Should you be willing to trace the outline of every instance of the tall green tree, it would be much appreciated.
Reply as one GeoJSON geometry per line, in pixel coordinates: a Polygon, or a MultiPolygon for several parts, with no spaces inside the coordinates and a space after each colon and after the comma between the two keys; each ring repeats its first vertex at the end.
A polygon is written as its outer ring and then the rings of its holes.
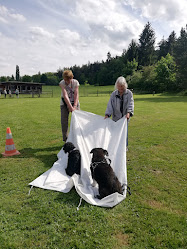
{"type": "Polygon", "coordinates": [[[19,81],[20,79],[20,74],[19,67],[20,66],[16,65],[16,81],[19,81]]]}
{"type": "Polygon", "coordinates": [[[31,82],[32,81],[32,77],[28,75],[24,75],[22,78],[22,81],[25,82],[31,82]]]}
{"type": "Polygon", "coordinates": [[[167,40],[166,40],[163,38],[158,44],[159,49],[158,52],[158,60],[160,60],[162,56],[165,57],[168,53],[173,56],[174,56],[174,49],[177,39],[175,31],[172,31],[167,40]]]}
{"type": "Polygon", "coordinates": [[[138,58],[138,45],[135,40],[132,39],[130,44],[129,45],[125,55],[126,60],[131,62],[134,58],[137,62],[138,58]]]}
{"type": "Polygon", "coordinates": [[[63,71],[63,69],[59,68],[57,71],[56,75],[59,79],[59,82],[61,80],[63,76],[62,77],[63,71]]]}
{"type": "Polygon", "coordinates": [[[158,50],[158,60],[162,59],[161,58],[161,57],[165,57],[168,53],[168,43],[166,39],[165,41],[164,37],[158,44],[159,49],[158,50]]]}
{"type": "Polygon", "coordinates": [[[112,58],[111,53],[109,51],[107,54],[107,62],[109,62],[112,58]]]}
{"type": "Polygon", "coordinates": [[[5,76],[1,76],[0,78],[0,82],[4,82],[7,81],[7,77],[5,76]]]}
{"type": "Polygon", "coordinates": [[[41,73],[39,71],[38,74],[33,75],[32,78],[33,82],[40,82],[41,78],[41,73]]]}
{"type": "Polygon", "coordinates": [[[143,67],[142,74],[142,79],[141,90],[143,90],[147,92],[152,93],[154,91],[156,92],[157,91],[156,82],[156,76],[155,67],[156,66],[153,65],[149,66],[143,67]]]}
{"type": "Polygon", "coordinates": [[[155,37],[155,33],[151,26],[152,25],[148,22],[145,26],[141,34],[140,33],[139,44],[138,57],[139,65],[143,66],[147,66],[152,64],[153,63],[154,51],[155,37]]]}
{"type": "Polygon", "coordinates": [[[47,84],[50,85],[58,85],[59,84],[59,80],[57,76],[53,75],[50,75],[46,78],[48,78],[47,84]]]}
{"type": "Polygon", "coordinates": [[[15,79],[13,73],[10,79],[10,81],[14,81],[15,79]]]}
{"type": "Polygon", "coordinates": [[[174,49],[177,39],[175,31],[172,31],[168,38],[167,43],[168,53],[173,56],[174,54],[174,49]]]}
{"type": "Polygon", "coordinates": [[[136,69],[137,71],[138,63],[135,59],[135,58],[131,61],[127,61],[127,62],[124,67],[123,72],[123,76],[126,77],[133,74],[133,73],[136,69]]]}
{"type": "Polygon", "coordinates": [[[156,90],[165,91],[171,91],[176,90],[176,64],[173,57],[169,54],[168,53],[166,57],[162,57],[161,60],[158,61],[155,67],[157,84],[158,89],[156,90]]]}
{"type": "Polygon", "coordinates": [[[48,78],[46,74],[42,74],[40,79],[40,83],[43,83],[47,85],[48,83],[48,78]]]}
{"type": "Polygon", "coordinates": [[[186,24],[186,28],[182,28],[180,32],[180,35],[177,40],[174,49],[174,55],[175,59],[178,69],[177,80],[178,84],[178,88],[181,90],[186,90],[187,88],[187,26],[186,24]]]}

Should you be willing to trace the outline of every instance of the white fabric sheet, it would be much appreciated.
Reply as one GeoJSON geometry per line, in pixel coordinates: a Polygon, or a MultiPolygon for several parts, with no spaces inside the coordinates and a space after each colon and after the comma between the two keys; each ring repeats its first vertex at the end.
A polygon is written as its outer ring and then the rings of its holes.
{"type": "Polygon", "coordinates": [[[64,193],[68,193],[74,185],[77,192],[84,200],[93,205],[108,207],[113,207],[125,199],[127,190],[126,154],[126,143],[127,125],[127,121],[125,117],[116,122],[115,122],[110,119],[104,119],[104,117],[91,113],[79,110],[72,113],[70,131],[68,138],[68,141],[73,143],[80,151],[81,155],[81,176],[75,174],[71,177],[67,176],[65,170],[67,166],[68,155],[64,153],[62,148],[58,154],[58,160],[54,163],[53,167],[34,180],[29,185],[46,189],[59,191],[64,193]],[[124,186],[124,194],[115,193],[100,200],[95,197],[98,193],[98,187],[93,187],[92,185],[93,181],[91,175],[90,166],[92,154],[89,152],[96,147],[105,149],[108,151],[111,161],[111,165],[115,172],[119,180],[124,186]]]}

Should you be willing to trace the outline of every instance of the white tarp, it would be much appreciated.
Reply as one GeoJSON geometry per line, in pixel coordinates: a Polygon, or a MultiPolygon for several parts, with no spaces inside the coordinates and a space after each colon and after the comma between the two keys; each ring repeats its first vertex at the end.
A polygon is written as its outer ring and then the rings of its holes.
{"type": "Polygon", "coordinates": [[[126,158],[126,143],[127,121],[125,117],[116,122],[115,122],[110,119],[104,119],[104,117],[91,113],[83,111],[73,111],[71,119],[70,132],[67,141],[71,142],[80,150],[81,156],[81,176],[75,174],[71,177],[67,176],[65,170],[67,163],[68,155],[64,153],[63,148],[58,154],[58,160],[54,163],[53,167],[34,180],[29,185],[46,189],[54,190],[66,193],[70,191],[74,185],[78,194],[87,202],[94,205],[106,207],[112,207],[116,205],[120,202],[125,199],[126,195],[127,185],[126,158]],[[98,187],[92,187],[92,181],[90,166],[92,154],[89,153],[94,148],[102,148],[107,150],[110,156],[108,156],[111,160],[111,165],[115,172],[119,180],[125,187],[123,195],[115,193],[100,200],[94,197],[98,194],[98,187]]]}

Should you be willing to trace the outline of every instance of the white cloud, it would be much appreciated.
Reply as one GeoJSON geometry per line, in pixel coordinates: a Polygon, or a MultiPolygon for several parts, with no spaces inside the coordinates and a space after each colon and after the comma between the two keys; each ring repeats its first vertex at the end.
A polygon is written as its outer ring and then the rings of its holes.
{"type": "Polygon", "coordinates": [[[4,6],[0,5],[0,20],[6,23],[11,23],[13,21],[19,22],[23,22],[27,20],[26,19],[23,15],[17,13],[16,14],[14,10],[10,9],[8,9],[4,6]]]}
{"type": "MultiPolygon", "coordinates": [[[[187,4],[186,0],[159,0],[155,1],[145,0],[140,1],[138,0],[125,0],[124,3],[132,7],[133,10],[137,11],[137,13],[140,13],[143,18],[145,18],[151,22],[151,23],[156,24],[160,27],[162,26],[163,31],[167,32],[168,29],[170,33],[171,33],[174,29],[178,34],[181,28],[181,27],[185,27],[186,23],[187,4]]],[[[164,33],[160,35],[163,37],[164,33]]]]}
{"type": "Polygon", "coordinates": [[[48,38],[46,39],[50,38],[54,38],[55,37],[53,33],[48,32],[48,31],[41,27],[30,27],[30,31],[32,35],[32,39],[39,38],[48,38]]]}
{"type": "Polygon", "coordinates": [[[8,23],[8,21],[4,18],[0,16],[0,22],[4,23],[8,23]]]}
{"type": "Polygon", "coordinates": [[[40,72],[56,71],[59,67],[61,68],[69,66],[86,64],[88,61],[92,62],[106,60],[107,52],[111,52],[112,56],[121,55],[123,50],[127,48],[132,39],[138,40],[138,38],[148,20],[154,29],[159,42],[163,36],[168,37],[173,30],[178,31],[185,26],[187,9],[186,0],[160,0],[156,1],[144,0],[141,1],[137,0],[74,0],[50,0],[24,1],[21,3],[17,0],[6,0],[7,6],[0,5],[0,30],[1,44],[0,48],[1,60],[1,70],[0,75],[10,75],[15,72],[16,65],[19,65],[21,75],[28,74],[34,74],[40,72]]]}
{"type": "Polygon", "coordinates": [[[72,43],[80,41],[80,37],[79,33],[72,31],[68,29],[62,29],[58,31],[58,38],[62,41],[66,43],[72,44],[72,43]]]}
{"type": "Polygon", "coordinates": [[[182,18],[183,18],[187,15],[184,15],[185,11],[187,8],[186,0],[179,0],[181,1],[173,0],[159,0],[155,1],[145,0],[140,1],[138,0],[125,0],[125,3],[131,6],[133,7],[131,8],[138,10],[138,9],[141,10],[142,16],[154,20],[159,20],[159,18],[163,18],[165,20],[169,21],[174,19],[177,17],[181,16],[181,11],[182,13],[182,18]]]}
{"type": "Polygon", "coordinates": [[[76,6],[74,15],[75,15],[82,19],[90,28],[90,29],[94,27],[100,27],[109,29],[112,31],[120,31],[122,32],[125,26],[125,22],[129,20],[128,14],[124,11],[119,11],[119,7],[117,2],[113,1],[109,1],[105,0],[101,1],[98,0],[94,1],[89,0],[85,2],[84,0],[80,0],[76,2],[76,6]]]}
{"type": "Polygon", "coordinates": [[[123,49],[127,46],[131,39],[137,39],[139,34],[138,34],[137,30],[141,30],[143,27],[143,23],[140,21],[134,20],[131,14],[124,9],[119,2],[111,0],[106,0],[100,1],[98,0],[94,1],[88,0],[90,1],[78,0],[76,4],[74,15],[78,17],[85,22],[89,29],[89,35],[91,39],[95,37],[99,39],[101,43],[111,45],[111,49],[109,46],[109,50],[117,51],[121,53],[123,49]]]}

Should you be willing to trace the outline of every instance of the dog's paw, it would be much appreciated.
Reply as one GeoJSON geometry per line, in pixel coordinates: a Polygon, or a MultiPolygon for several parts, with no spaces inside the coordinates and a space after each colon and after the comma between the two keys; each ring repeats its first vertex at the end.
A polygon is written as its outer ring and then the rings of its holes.
{"type": "Polygon", "coordinates": [[[126,185],[127,184],[122,184],[121,189],[122,187],[122,192],[124,192],[126,185]]]}
{"type": "Polygon", "coordinates": [[[96,195],[95,198],[99,199],[103,199],[102,198],[100,195],[96,195]]]}
{"type": "Polygon", "coordinates": [[[98,185],[96,181],[93,179],[93,181],[91,185],[92,187],[96,187],[98,185]]]}
{"type": "Polygon", "coordinates": [[[94,182],[90,185],[93,187],[96,187],[97,185],[98,184],[94,182]]]}

